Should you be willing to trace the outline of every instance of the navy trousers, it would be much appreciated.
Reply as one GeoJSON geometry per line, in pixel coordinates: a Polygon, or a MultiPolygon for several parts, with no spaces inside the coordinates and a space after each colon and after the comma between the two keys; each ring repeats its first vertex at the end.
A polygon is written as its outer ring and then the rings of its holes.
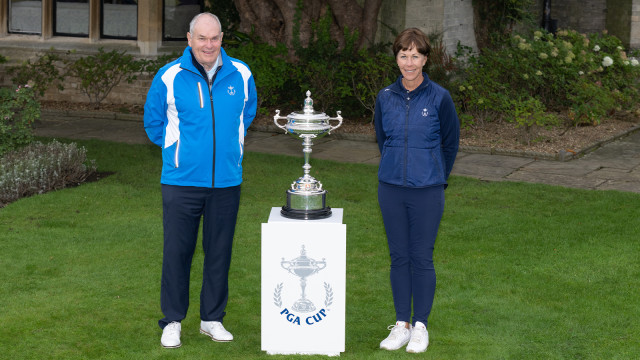
{"type": "Polygon", "coordinates": [[[431,311],[436,287],[436,275],[433,263],[433,252],[439,226],[444,209],[444,185],[424,188],[413,188],[401,187],[380,183],[378,190],[378,198],[387,237],[391,260],[390,277],[396,316],[396,321],[411,321],[413,325],[417,320],[427,325],[428,317],[431,311]],[[413,319],[411,320],[412,301],[413,303],[413,319]]]}
{"type": "Polygon", "coordinates": [[[203,222],[203,239],[202,243],[204,254],[203,279],[200,300],[200,316],[203,321],[223,321],[228,298],[228,278],[232,249],[232,245],[240,199],[240,186],[225,188],[205,188],[162,185],[164,241],[161,286],[161,309],[165,317],[158,322],[161,328],[173,321],[180,321],[186,317],[189,304],[189,290],[191,263],[195,249],[201,218],[203,222]]]}

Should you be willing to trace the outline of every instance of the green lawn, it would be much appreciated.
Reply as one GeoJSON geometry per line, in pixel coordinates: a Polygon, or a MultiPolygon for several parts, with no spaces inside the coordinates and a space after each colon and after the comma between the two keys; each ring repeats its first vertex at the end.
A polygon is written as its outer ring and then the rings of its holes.
{"type": "MultiPolygon", "coordinates": [[[[332,208],[344,208],[344,221],[347,225],[347,301],[346,350],[340,358],[353,359],[425,358],[436,359],[640,359],[640,241],[640,194],[607,191],[591,191],[509,182],[490,183],[454,176],[446,193],[447,202],[435,253],[438,282],[435,302],[429,325],[431,343],[425,355],[379,351],[378,344],[388,333],[386,327],[395,321],[388,276],[388,252],[377,201],[376,166],[335,163],[314,159],[312,172],[329,191],[327,201],[332,208]]],[[[230,279],[230,299],[224,324],[237,338],[231,343],[216,343],[198,333],[202,253],[199,248],[192,268],[191,309],[183,324],[182,348],[164,350],[159,343],[161,332],[158,326],[162,239],[159,148],[151,146],[135,146],[95,141],[80,142],[96,160],[100,171],[114,172],[101,181],[20,200],[0,210],[0,359],[135,359],[168,358],[193,359],[218,358],[249,359],[290,357],[265,355],[260,349],[260,227],[267,219],[271,207],[284,205],[286,187],[302,173],[302,158],[246,153],[245,176],[230,279]]]]}

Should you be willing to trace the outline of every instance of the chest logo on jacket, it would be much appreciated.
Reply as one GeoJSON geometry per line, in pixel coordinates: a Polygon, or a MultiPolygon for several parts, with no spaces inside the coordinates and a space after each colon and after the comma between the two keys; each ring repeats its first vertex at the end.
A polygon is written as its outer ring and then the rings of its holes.
{"type": "Polygon", "coordinates": [[[232,96],[235,95],[236,91],[234,87],[233,86],[229,86],[227,89],[228,94],[232,96]]]}
{"type": "Polygon", "coordinates": [[[429,114],[427,107],[426,109],[425,107],[422,111],[422,115],[423,117],[427,117],[429,114]]]}

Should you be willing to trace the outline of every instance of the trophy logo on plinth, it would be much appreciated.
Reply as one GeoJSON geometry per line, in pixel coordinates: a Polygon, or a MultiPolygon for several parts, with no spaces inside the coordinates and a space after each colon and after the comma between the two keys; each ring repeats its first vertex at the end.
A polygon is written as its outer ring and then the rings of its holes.
{"type": "Polygon", "coordinates": [[[300,277],[301,294],[301,298],[295,301],[291,309],[303,313],[311,312],[316,310],[315,304],[306,298],[305,290],[306,288],[306,278],[318,272],[326,267],[326,262],[324,258],[320,261],[315,260],[306,256],[305,246],[303,244],[300,256],[292,260],[287,261],[282,257],[281,265],[283,269],[296,276],[300,277]]]}
{"type": "Polygon", "coordinates": [[[341,111],[337,111],[337,117],[331,118],[324,113],[314,111],[310,91],[306,91],[303,112],[294,112],[285,117],[280,116],[280,110],[276,110],[274,121],[277,126],[292,136],[303,140],[302,144],[305,163],[303,166],[304,174],[291,184],[291,188],[287,190],[287,204],[282,207],[281,214],[288,218],[310,220],[327,218],[331,216],[331,209],[326,204],[326,190],[322,189],[322,184],[310,175],[311,166],[309,162],[313,144],[312,139],[320,138],[341,126],[342,122],[341,111]],[[283,126],[278,123],[278,119],[286,119],[287,123],[283,126]],[[335,126],[330,125],[330,120],[336,120],[340,122],[335,126]]]}

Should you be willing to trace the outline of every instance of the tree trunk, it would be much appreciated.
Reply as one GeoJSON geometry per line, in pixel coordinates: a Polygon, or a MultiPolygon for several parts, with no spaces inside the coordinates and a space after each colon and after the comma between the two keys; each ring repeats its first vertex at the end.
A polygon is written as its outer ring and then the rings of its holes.
{"type": "MultiPolygon", "coordinates": [[[[311,25],[326,14],[327,6],[331,9],[333,16],[332,36],[342,47],[344,43],[344,32],[345,28],[351,31],[357,30],[359,35],[357,44],[359,48],[367,47],[374,42],[377,29],[377,19],[382,0],[365,0],[363,6],[358,5],[358,0],[302,0],[301,17],[299,27],[299,36],[302,46],[307,46],[311,33],[311,25]]],[[[241,18],[239,27],[240,31],[257,36],[262,40],[272,45],[279,43],[284,43],[292,50],[297,0],[233,0],[241,18]]]]}

